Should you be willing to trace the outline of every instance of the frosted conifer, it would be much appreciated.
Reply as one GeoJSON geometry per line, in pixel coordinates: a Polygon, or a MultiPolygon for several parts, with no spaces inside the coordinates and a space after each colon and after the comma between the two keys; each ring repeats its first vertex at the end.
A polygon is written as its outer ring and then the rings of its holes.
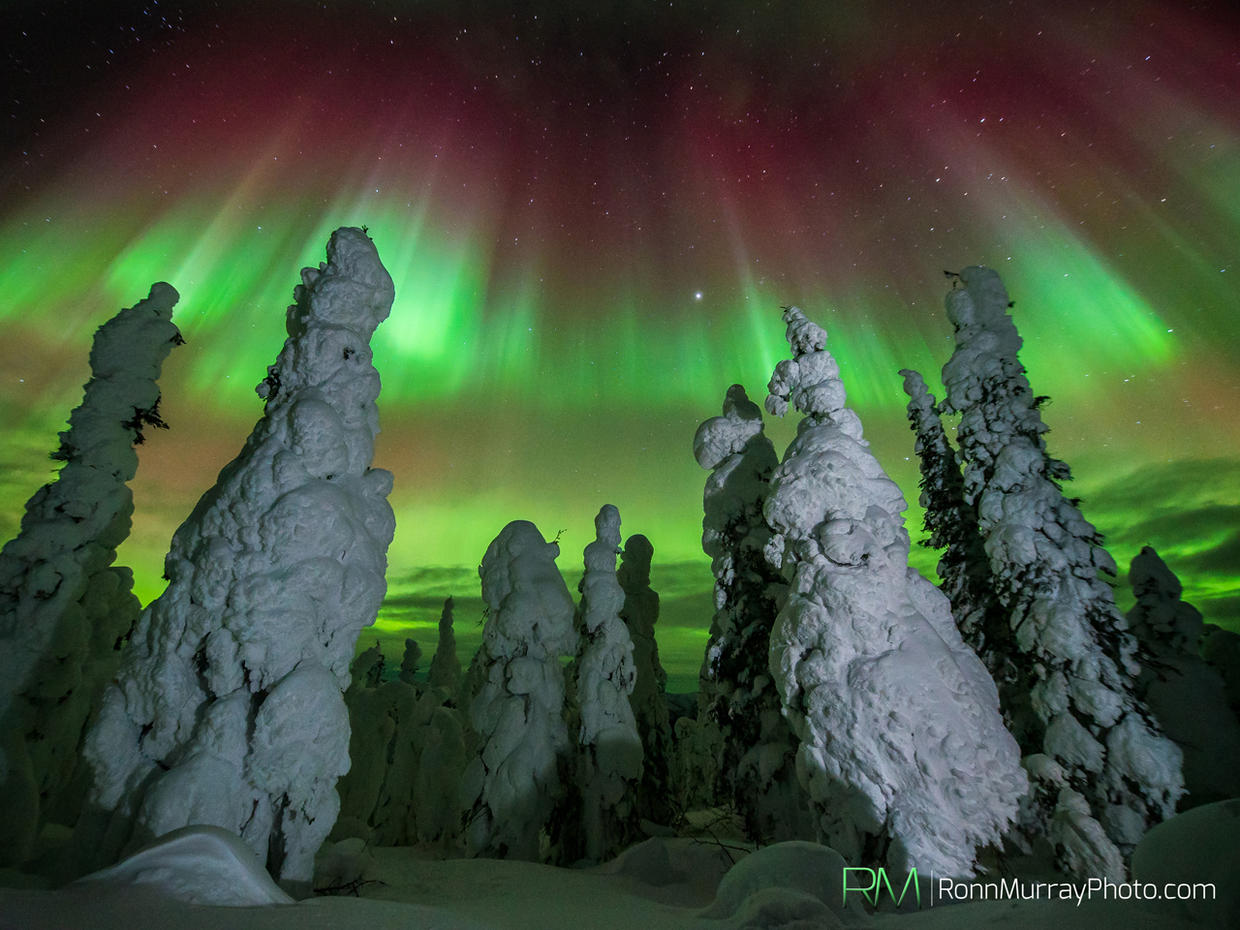
{"type": "Polygon", "coordinates": [[[399,675],[401,681],[410,685],[414,685],[417,672],[423,653],[421,648],[413,638],[406,638],[399,675]]]}
{"type": "Polygon", "coordinates": [[[943,875],[972,875],[977,847],[997,840],[1012,819],[1026,784],[1015,742],[1001,723],[995,686],[981,663],[960,639],[945,596],[907,564],[909,542],[901,516],[907,504],[869,450],[858,417],[848,406],[837,363],[825,349],[826,332],[793,307],[783,313],[794,358],[779,362],[770,382],[767,410],[783,416],[790,404],[805,414],[772,480],[764,511],[773,533],[765,552],[790,585],[771,636],[770,663],[789,720],[800,741],[796,768],[815,811],[820,838],[854,864],[884,858],[888,867],[903,871],[913,867],[943,875]]]}
{"type": "Polygon", "coordinates": [[[1062,493],[1058,483],[1070,477],[1067,465],[1048,456],[1042,436],[1046,428],[1017,354],[1022,341],[1009,314],[1008,295],[995,271],[972,266],[959,273],[962,285],[947,294],[947,313],[955,328],[957,349],[942,371],[947,393],[944,411],[961,413],[958,440],[964,462],[964,499],[976,511],[999,600],[1008,612],[1017,654],[1011,657],[1030,700],[1029,726],[1021,733],[1026,767],[1033,778],[1033,794],[1021,818],[1027,832],[1050,835],[1061,869],[1078,876],[1123,879],[1125,857],[1149,827],[1171,814],[1182,791],[1180,751],[1156,729],[1135,693],[1136,643],[1116,606],[1111,587],[1117,570],[1097,531],[1062,493]]]}
{"type": "Polygon", "coordinates": [[[642,817],[658,824],[670,824],[675,817],[671,802],[673,794],[670,766],[673,750],[670,721],[666,698],[667,675],[661,664],[654,629],[659,617],[659,595],[652,589],[650,580],[653,546],[646,536],[634,533],[625,543],[616,577],[624,593],[624,602],[620,615],[626,625],[634,647],[633,658],[636,675],[630,702],[642,743],[644,760],[638,792],[638,808],[642,817]]]}
{"type": "Polygon", "coordinates": [[[577,726],[577,750],[573,791],[578,794],[579,823],[567,824],[559,832],[562,862],[570,863],[583,859],[599,862],[615,856],[639,835],[635,788],[641,775],[643,749],[630,703],[636,677],[632,639],[619,615],[625,597],[616,575],[616,558],[621,540],[619,511],[612,505],[605,505],[595,518],[596,538],[584,550],[585,569],[580,585],[581,600],[576,613],[578,652],[572,667],[575,703],[572,719],[577,726]]]}
{"type": "Polygon", "coordinates": [[[704,489],[703,549],[712,560],[715,611],[700,676],[700,713],[702,725],[718,727],[724,752],[718,762],[719,782],[716,795],[729,798],[742,818],[748,836],[756,842],[775,842],[800,837],[804,796],[795,774],[797,739],[782,714],[780,696],[769,670],[770,633],[784,589],[783,579],[763,555],[772,534],[762,515],[771,476],[779,461],[773,446],[764,433],[761,409],[748,398],[742,386],[733,384],[726,392],[722,414],[700,424],[694,439],[694,454],[700,466],[712,470],[704,489]]]}
{"type": "Polygon", "coordinates": [[[1182,599],[1182,584],[1153,548],[1146,545],[1131,562],[1129,577],[1137,601],[1126,617],[1144,652],[1137,690],[1163,730],[1182,750],[1186,794],[1180,809],[1240,796],[1240,725],[1230,708],[1224,683],[1217,671],[1201,657],[1200,646],[1204,625],[1200,612],[1182,599]]]}
{"type": "Polygon", "coordinates": [[[452,597],[447,597],[444,602],[438,625],[438,637],[437,646],[429,669],[428,680],[431,687],[442,689],[449,696],[455,696],[461,683],[462,671],[456,648],[456,643],[453,626],[454,620],[454,601],[452,597]]]}
{"type": "Polygon", "coordinates": [[[379,377],[371,362],[370,338],[391,307],[394,286],[370,239],[359,229],[341,228],[329,239],[326,264],[304,269],[287,316],[288,339],[258,390],[266,409],[246,443],[177,531],[165,563],[169,586],[141,615],[117,679],[106,691],[97,723],[87,736],[86,755],[95,773],[89,801],[99,815],[81,823],[77,845],[107,857],[187,824],[212,824],[238,833],[275,877],[294,890],[305,890],[312,877],[313,858],[339,812],[335,781],[348,767],[348,716],[342,696],[360,630],[373,622],[385,592],[386,552],[395,524],[387,499],[393,476],[370,466],[378,423],[379,377]]]}
{"type": "Polygon", "coordinates": [[[545,541],[535,525],[527,521],[512,521],[490,544],[480,567],[482,595],[487,611],[482,644],[471,666],[471,676],[479,682],[468,706],[468,719],[479,753],[467,767],[461,788],[466,810],[465,838],[471,855],[537,861],[549,817],[562,793],[560,774],[571,744],[564,719],[565,683],[560,656],[575,654],[577,635],[573,628],[574,603],[554,561],[560,552],[557,543],[545,541]]]}
{"type": "Polygon", "coordinates": [[[900,371],[908,397],[907,416],[916,435],[915,447],[922,477],[920,502],[924,510],[924,526],[929,535],[924,544],[943,551],[937,570],[963,639],[985,664],[999,688],[1001,708],[1009,729],[1020,744],[1028,726],[1028,694],[1012,658],[1016,651],[1006,611],[994,593],[994,583],[974,509],[964,501],[963,477],[959,460],[946,435],[935,402],[919,372],[907,369],[900,371]]]}
{"type": "Polygon", "coordinates": [[[134,502],[127,482],[135,476],[144,426],[165,426],[158,413],[160,394],[157,382],[166,355],[183,340],[170,318],[179,295],[170,285],[157,283],[144,301],[120,312],[97,330],[90,354],[91,377],[52,458],[65,462],[55,481],[42,487],[27,503],[19,534],[0,551],[0,866],[26,860],[39,827],[49,817],[72,825],[80,807],[80,791],[70,787],[76,773],[82,732],[101,691],[119,663],[121,645],[140,612],[130,569],[113,565],[118,545],[129,535],[134,502]]]}

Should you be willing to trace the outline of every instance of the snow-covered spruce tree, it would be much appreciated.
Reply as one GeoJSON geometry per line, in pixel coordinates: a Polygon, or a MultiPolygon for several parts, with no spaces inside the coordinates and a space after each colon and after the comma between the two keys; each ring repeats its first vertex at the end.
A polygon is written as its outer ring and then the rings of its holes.
{"type": "Polygon", "coordinates": [[[666,696],[667,675],[661,664],[654,628],[658,620],[660,606],[659,595],[652,589],[650,580],[653,546],[647,537],[641,534],[632,534],[625,543],[616,577],[625,595],[620,614],[633,644],[633,660],[636,674],[630,702],[643,748],[643,765],[637,795],[637,807],[641,817],[657,824],[670,824],[676,816],[671,801],[673,793],[670,765],[673,746],[666,696]]]}
{"type": "Polygon", "coordinates": [[[1201,655],[1220,677],[1224,683],[1229,704],[1234,715],[1240,720],[1240,634],[1207,622],[1203,627],[1201,655]]]}
{"type": "Polygon", "coordinates": [[[144,426],[165,426],[158,413],[160,394],[157,381],[165,358],[182,337],[170,319],[179,295],[169,284],[156,283],[146,299],[116,315],[96,331],[90,355],[91,377],[52,458],[65,462],[56,479],[38,490],[27,503],[19,534],[0,551],[0,866],[25,861],[42,822],[49,818],[72,825],[80,808],[80,786],[73,787],[83,728],[105,682],[111,678],[119,661],[121,644],[140,613],[130,569],[113,565],[118,545],[128,536],[134,504],[128,484],[138,467],[135,445],[142,442],[144,426]]]}
{"type": "Polygon", "coordinates": [[[394,287],[370,239],[358,228],[340,228],[327,243],[327,264],[304,269],[287,316],[288,339],[258,390],[266,409],[246,443],[177,531],[165,563],[169,586],[139,619],[116,682],[108,688],[85,750],[95,778],[88,802],[100,817],[83,820],[77,845],[109,856],[187,824],[212,824],[238,833],[280,881],[296,891],[305,890],[312,877],[313,857],[338,815],[337,778],[348,769],[349,724],[342,696],[359,631],[373,622],[385,592],[386,550],[394,530],[390,472],[371,468],[380,380],[371,362],[370,338],[390,310],[394,287]]]}
{"type": "Polygon", "coordinates": [[[712,470],[704,489],[703,548],[713,561],[715,612],[700,677],[699,714],[720,730],[723,749],[716,795],[732,800],[751,839],[762,844],[803,837],[805,799],[794,770],[798,741],[782,714],[780,694],[770,674],[768,658],[771,631],[784,587],[781,575],[768,564],[763,552],[772,534],[762,515],[771,475],[779,462],[773,446],[764,433],[761,409],[748,398],[742,386],[733,384],[726,392],[722,414],[701,423],[694,438],[694,454],[700,466],[712,470]]]}
{"type": "Polygon", "coordinates": [[[901,518],[907,504],[868,448],[857,415],[848,407],[837,363],[825,349],[826,332],[793,307],[783,311],[793,358],[779,362],[768,387],[767,410],[782,417],[790,403],[805,415],[772,479],[764,513],[773,533],[765,553],[790,584],[770,639],[770,663],[789,721],[800,740],[796,768],[816,814],[819,837],[851,863],[884,861],[888,868],[965,876],[973,873],[977,847],[997,840],[1016,814],[1017,803],[1027,786],[1016,743],[1001,723],[995,686],[980,661],[960,639],[945,596],[908,565],[909,539],[901,518]]]}
{"type": "Polygon", "coordinates": [[[413,638],[406,638],[404,651],[398,677],[403,682],[413,686],[415,682],[416,675],[423,653],[421,648],[413,638]]]}
{"type": "Polygon", "coordinates": [[[974,508],[965,501],[961,465],[945,433],[935,401],[919,372],[907,369],[900,371],[909,400],[906,413],[916,437],[915,446],[921,473],[920,502],[924,510],[924,527],[929,535],[924,544],[943,553],[936,567],[963,639],[985,664],[999,688],[1001,710],[1009,730],[1023,748],[1028,733],[1037,728],[1030,720],[1028,686],[1012,657],[1017,653],[1007,612],[995,594],[993,579],[974,508]]]}
{"type": "Polygon", "coordinates": [[[1060,867],[1071,875],[1119,880],[1125,875],[1124,859],[1147,829],[1172,813],[1182,790],[1179,749],[1156,729],[1134,691],[1137,644],[1115,604],[1111,585],[1117,570],[1097,531],[1063,495],[1058,482],[1070,478],[1067,465],[1048,456],[1042,436],[1046,429],[1017,354],[1022,341],[1009,314],[1009,298],[996,272],[983,266],[960,271],[960,284],[946,296],[947,313],[955,327],[956,351],[942,371],[947,393],[943,411],[961,413],[957,439],[964,463],[964,500],[976,510],[998,597],[1008,612],[1018,654],[1011,657],[1029,695],[1031,711],[1022,746],[1034,787],[1021,819],[1026,834],[1047,836],[1055,847],[1060,867]]]}
{"type": "Polygon", "coordinates": [[[636,790],[642,770],[643,748],[630,702],[636,679],[632,639],[619,615],[625,596],[616,576],[616,556],[620,549],[620,514],[614,505],[604,505],[595,517],[596,537],[584,551],[584,573],[579,587],[581,599],[574,619],[579,638],[577,655],[572,667],[574,699],[571,719],[576,725],[577,749],[572,790],[579,795],[579,822],[562,825],[558,832],[561,861],[567,865],[584,859],[599,863],[616,855],[640,835],[636,790]]]}
{"type": "Polygon", "coordinates": [[[1138,691],[1166,735],[1179,746],[1183,755],[1183,771],[1186,794],[1180,805],[1181,809],[1240,796],[1240,724],[1231,710],[1222,678],[1199,654],[1204,623],[1200,611],[1182,600],[1182,584],[1151,546],[1145,546],[1131,562],[1129,578],[1137,601],[1126,617],[1142,648],[1142,669],[1138,679],[1138,691]]]}
{"type": "Polygon", "coordinates": [[[570,743],[564,716],[565,685],[560,656],[575,654],[577,636],[573,626],[574,603],[555,564],[559,545],[546,542],[534,523],[513,520],[490,544],[480,567],[482,595],[487,612],[482,644],[470,670],[479,683],[469,702],[468,719],[478,754],[468,765],[460,789],[466,814],[465,837],[470,855],[538,861],[540,857],[542,837],[561,792],[560,768],[565,764],[570,743]]]}
{"type": "Polygon", "coordinates": [[[428,673],[428,682],[431,687],[441,689],[449,696],[454,699],[460,686],[462,674],[460,661],[457,655],[453,625],[454,619],[454,602],[452,597],[447,597],[444,602],[438,626],[438,637],[437,646],[428,673]]]}

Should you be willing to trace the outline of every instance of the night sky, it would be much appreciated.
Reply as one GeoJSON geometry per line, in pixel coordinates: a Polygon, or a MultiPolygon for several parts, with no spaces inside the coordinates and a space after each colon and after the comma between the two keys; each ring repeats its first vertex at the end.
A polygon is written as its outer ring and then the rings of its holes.
{"type": "MultiPolygon", "coordinates": [[[[562,530],[560,565],[574,588],[599,506],[617,504],[625,533],[650,537],[664,612],[658,635],[674,690],[692,690],[711,613],[709,565],[700,548],[702,482],[690,445],[697,423],[718,413],[727,385],[740,381],[757,400],[785,347],[778,306],[795,302],[824,327],[876,454],[910,499],[909,532],[920,537],[916,466],[898,369],[917,367],[940,397],[939,371],[953,349],[942,270],[988,263],[1005,277],[1035,392],[1048,395],[1049,448],[1073,467],[1085,515],[1103,531],[1122,569],[1145,543],[1157,547],[1208,619],[1240,630],[1240,18],[1233,3],[560,3],[402,2],[18,3],[5,17],[0,158],[0,539],[15,534],[23,503],[53,472],[47,455],[80,393],[93,329],[165,279],[183,294],[174,317],[188,341],[165,364],[163,414],[173,427],[142,446],[134,534],[121,552],[144,602],[157,594],[169,536],[240,447],[262,408],[253,389],[282,345],[284,315],[300,266],[317,263],[335,226],[366,224],[397,286],[396,306],[375,337],[382,427],[375,463],[394,472],[397,521],[381,635],[417,635],[429,656],[441,599],[455,594],[463,662],[481,634],[476,567],[488,543],[510,519],[533,519],[549,538],[562,530]]],[[[932,574],[935,554],[914,547],[914,564],[932,574]]],[[[781,450],[793,424],[767,425],[781,450]]]]}

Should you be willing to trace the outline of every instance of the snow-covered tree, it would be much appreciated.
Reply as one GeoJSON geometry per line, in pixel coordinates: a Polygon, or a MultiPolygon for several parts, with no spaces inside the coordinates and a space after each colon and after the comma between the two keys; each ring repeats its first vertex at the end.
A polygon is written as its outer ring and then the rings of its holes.
{"type": "Polygon", "coordinates": [[[796,768],[814,809],[820,838],[852,863],[884,859],[888,868],[925,870],[944,875],[972,875],[977,847],[997,840],[1014,817],[1026,784],[1015,742],[1002,725],[995,686],[980,661],[960,639],[945,596],[908,565],[909,539],[901,518],[907,503],[869,450],[858,416],[848,407],[837,363],[825,349],[826,332],[793,306],[783,311],[793,358],[779,362],[770,381],[766,409],[782,417],[791,403],[805,416],[772,479],[764,513],[773,533],[765,552],[790,585],[771,636],[769,660],[789,720],[800,741],[796,768]]]}
{"type": "Polygon", "coordinates": [[[558,832],[561,862],[570,863],[585,859],[600,863],[624,850],[640,833],[636,789],[642,770],[643,747],[630,703],[636,677],[631,637],[619,615],[625,596],[616,576],[616,556],[620,549],[620,516],[616,507],[606,504],[595,517],[596,537],[585,549],[580,603],[574,620],[579,635],[577,656],[572,666],[574,703],[571,721],[576,724],[578,749],[573,765],[577,813],[576,822],[563,824],[558,832]]]}
{"type": "Polygon", "coordinates": [[[625,595],[620,613],[633,644],[633,659],[636,675],[630,702],[642,743],[644,760],[638,792],[638,811],[643,818],[659,824],[670,824],[675,817],[671,801],[673,794],[670,766],[673,750],[672,736],[666,697],[667,674],[661,664],[654,629],[659,616],[660,603],[658,594],[651,587],[651,569],[654,547],[643,534],[632,534],[625,543],[616,577],[625,595]]]}
{"type": "Polygon", "coordinates": [[[413,638],[406,638],[399,675],[401,681],[410,685],[414,685],[416,675],[423,653],[421,648],[413,638]]]}
{"type": "Polygon", "coordinates": [[[723,745],[716,795],[732,799],[751,839],[760,842],[777,842],[802,836],[804,797],[795,773],[797,739],[782,714],[780,695],[770,674],[768,658],[771,631],[784,587],[781,575],[768,564],[763,552],[772,534],[762,515],[771,476],[779,461],[773,446],[764,433],[761,409],[748,398],[742,386],[733,384],[726,392],[722,414],[700,424],[694,439],[694,454],[702,468],[713,469],[704,490],[703,548],[713,561],[715,611],[700,677],[699,702],[703,725],[718,727],[723,745]]]}
{"type": "Polygon", "coordinates": [[[90,355],[91,377],[52,458],[65,462],[55,481],[42,487],[27,503],[19,534],[0,551],[0,866],[26,860],[41,823],[49,817],[71,825],[77,817],[82,789],[74,783],[82,731],[105,683],[114,675],[123,641],[140,612],[130,569],[113,565],[117,547],[129,534],[134,503],[127,482],[135,476],[139,461],[134,446],[142,442],[144,426],[165,426],[158,413],[160,394],[157,382],[166,355],[183,340],[170,318],[179,295],[170,285],[157,283],[144,301],[120,312],[96,331],[90,355]]]}
{"type": "Polygon", "coordinates": [[[304,269],[287,316],[288,339],[258,390],[266,409],[244,446],[175,534],[165,563],[169,586],[138,621],[116,682],[107,688],[96,724],[87,736],[86,755],[95,776],[88,803],[99,816],[82,819],[77,845],[106,856],[188,824],[212,824],[238,833],[282,883],[303,891],[311,880],[314,854],[332,827],[340,805],[334,784],[348,768],[349,721],[342,696],[359,631],[373,622],[385,592],[386,550],[394,530],[390,473],[370,467],[378,421],[379,376],[371,362],[370,336],[392,307],[393,286],[372,242],[361,229],[341,228],[328,241],[326,264],[304,269]]]}
{"type": "Polygon", "coordinates": [[[1058,483],[1070,477],[1067,465],[1048,456],[1042,435],[1047,430],[1017,354],[1022,342],[1009,313],[1009,298],[997,273],[986,267],[964,268],[945,303],[956,334],[956,351],[942,371],[947,392],[944,412],[959,412],[958,442],[964,462],[964,500],[976,511],[998,596],[1008,614],[1017,654],[1010,657],[1031,704],[1020,735],[1034,789],[1021,819],[1027,833],[1049,835],[1062,869],[1077,876],[1121,879],[1125,873],[1124,859],[1149,827],[1172,813],[1182,790],[1179,749],[1159,731],[1135,693],[1136,643],[1115,603],[1112,589],[1116,568],[1097,531],[1062,493],[1058,483]]]}
{"type": "Polygon", "coordinates": [[[480,567],[482,595],[487,612],[482,644],[470,670],[479,683],[468,704],[468,719],[479,752],[466,769],[460,792],[466,814],[465,837],[470,854],[538,861],[544,831],[562,790],[560,768],[565,764],[570,743],[564,717],[565,685],[560,656],[575,654],[577,635],[573,627],[574,604],[555,562],[560,547],[546,541],[533,523],[513,520],[490,544],[480,567]]]}
{"type": "Polygon", "coordinates": [[[441,689],[448,695],[455,697],[461,682],[461,666],[456,649],[456,643],[453,626],[454,620],[454,602],[452,597],[447,597],[444,602],[438,625],[438,638],[436,650],[432,659],[428,674],[428,682],[431,687],[441,689]]]}
{"type": "Polygon", "coordinates": [[[1012,657],[1017,653],[1007,612],[998,599],[974,508],[964,500],[962,469],[955,451],[947,437],[933,397],[919,372],[907,369],[901,371],[908,400],[907,415],[914,433],[921,474],[920,486],[927,546],[943,551],[937,567],[942,589],[951,603],[953,616],[963,638],[988,668],[999,689],[1001,709],[1009,729],[1023,747],[1030,712],[1027,690],[1012,657]]]}
{"type": "Polygon", "coordinates": [[[1240,634],[1210,623],[1205,623],[1202,636],[1201,655],[1218,674],[1224,683],[1229,703],[1234,714],[1240,719],[1240,634]]]}
{"type": "Polygon", "coordinates": [[[1138,679],[1138,692],[1165,733],[1181,748],[1186,795],[1180,804],[1182,808],[1240,796],[1240,723],[1231,711],[1222,677],[1199,655],[1204,623],[1199,610],[1182,600],[1182,584],[1153,548],[1146,545],[1131,563],[1129,578],[1137,601],[1126,617],[1143,649],[1142,669],[1138,679]]]}
{"type": "Polygon", "coordinates": [[[356,825],[365,824],[364,838],[380,846],[409,841],[408,810],[412,788],[414,744],[411,738],[413,710],[417,697],[411,685],[402,680],[384,682],[383,677],[385,662],[380,645],[376,644],[358,655],[351,667],[351,682],[344,695],[350,723],[349,744],[350,767],[336,785],[341,802],[337,827],[347,826],[349,833],[357,833],[356,825]],[[393,793],[404,803],[393,809],[393,793]],[[394,781],[402,786],[393,790],[394,781]]]}

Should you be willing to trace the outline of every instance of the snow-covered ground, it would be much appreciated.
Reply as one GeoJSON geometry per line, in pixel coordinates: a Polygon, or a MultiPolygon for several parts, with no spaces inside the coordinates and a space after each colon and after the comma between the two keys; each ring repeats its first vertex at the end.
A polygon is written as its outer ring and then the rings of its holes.
{"type": "MultiPolygon", "coordinates": [[[[747,855],[733,844],[692,837],[649,839],[602,866],[582,871],[525,862],[482,859],[438,860],[415,848],[379,848],[357,856],[345,847],[334,864],[320,855],[320,881],[337,866],[341,876],[360,874],[359,896],[323,896],[292,903],[264,874],[246,845],[219,830],[184,830],[113,868],[57,891],[0,888],[0,928],[114,930],[228,928],[232,930],[425,928],[438,930],[580,928],[592,930],[725,930],[755,928],[798,930],[855,926],[917,930],[981,926],[1065,930],[1111,928],[1233,928],[1240,925],[1240,798],[1192,810],[1153,829],[1133,858],[1140,894],[1163,893],[1167,883],[1214,883],[1214,898],[1189,901],[1132,898],[1132,885],[1084,894],[1088,886],[1065,884],[1042,863],[1019,861],[1005,864],[1023,892],[1030,895],[1043,882],[1038,900],[945,901],[941,881],[924,882],[919,907],[908,889],[901,913],[892,911],[886,890],[880,892],[883,911],[870,913],[859,891],[849,890],[845,904],[843,862],[830,848],[802,841],[777,844],[747,855]],[[1075,896],[1048,900],[1049,889],[1075,896]]],[[[850,889],[869,881],[863,872],[849,877],[850,889]]],[[[994,874],[979,878],[973,885],[998,882],[994,874]]],[[[955,896],[967,896],[965,884],[953,884],[955,896]]]]}

